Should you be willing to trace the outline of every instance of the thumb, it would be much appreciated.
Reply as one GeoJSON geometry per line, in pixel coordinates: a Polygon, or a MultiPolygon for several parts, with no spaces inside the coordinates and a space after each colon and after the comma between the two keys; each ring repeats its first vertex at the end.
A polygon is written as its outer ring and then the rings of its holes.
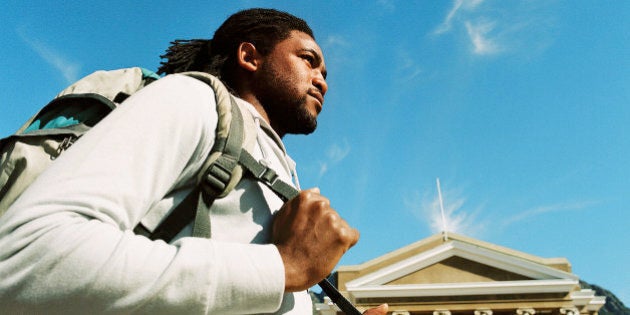
{"type": "Polygon", "coordinates": [[[369,309],[362,314],[364,315],[383,315],[387,314],[388,308],[388,304],[382,304],[377,307],[370,309],[369,309]]]}

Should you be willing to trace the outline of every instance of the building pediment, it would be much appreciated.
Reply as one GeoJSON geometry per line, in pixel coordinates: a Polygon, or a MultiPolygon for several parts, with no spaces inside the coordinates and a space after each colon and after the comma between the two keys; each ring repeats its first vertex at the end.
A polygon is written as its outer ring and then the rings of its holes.
{"type": "Polygon", "coordinates": [[[392,296],[439,296],[445,293],[465,295],[494,294],[513,294],[563,292],[568,293],[578,282],[578,277],[570,273],[506,252],[456,239],[451,239],[437,246],[370,272],[345,283],[346,291],[355,297],[392,296]]]}
{"type": "Polygon", "coordinates": [[[570,263],[564,258],[543,258],[467,237],[449,233],[448,237],[438,234],[396,250],[359,265],[341,266],[336,273],[337,286],[344,295],[363,310],[387,302],[391,311],[407,314],[429,314],[444,310],[466,313],[472,311],[483,313],[491,309],[500,314],[527,313],[534,308],[544,313],[578,314],[595,314],[605,301],[591,290],[580,290],[578,277],[572,273],[570,263]]]}

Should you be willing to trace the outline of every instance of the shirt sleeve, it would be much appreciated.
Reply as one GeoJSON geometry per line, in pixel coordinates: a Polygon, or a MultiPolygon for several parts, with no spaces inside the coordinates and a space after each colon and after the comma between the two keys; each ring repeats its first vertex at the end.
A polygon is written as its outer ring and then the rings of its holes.
{"type": "Polygon", "coordinates": [[[277,248],[272,245],[238,244],[189,237],[170,244],[135,235],[130,231],[146,212],[178,183],[191,181],[213,144],[217,117],[212,89],[200,81],[181,75],[172,75],[159,80],[133,95],[69,149],[29,187],[0,220],[0,306],[8,312],[82,314],[105,313],[195,314],[214,313],[266,313],[275,311],[281,303],[284,287],[284,269],[277,248]]]}

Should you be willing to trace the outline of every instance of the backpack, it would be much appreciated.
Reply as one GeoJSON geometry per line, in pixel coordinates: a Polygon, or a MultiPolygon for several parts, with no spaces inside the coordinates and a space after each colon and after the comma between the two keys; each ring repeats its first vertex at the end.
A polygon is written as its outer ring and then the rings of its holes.
{"type": "MultiPolygon", "coordinates": [[[[66,88],[26,122],[12,135],[0,140],[0,217],[9,207],[34,180],[61,154],[127,98],[160,77],[151,71],[138,67],[94,72],[66,88]]],[[[210,237],[209,209],[215,199],[226,196],[245,175],[265,184],[285,202],[298,195],[299,191],[279,178],[275,171],[255,159],[250,153],[254,146],[257,129],[251,116],[235,99],[219,79],[205,72],[184,72],[184,74],[208,84],[215,92],[218,120],[215,142],[209,154],[197,174],[197,185],[189,195],[165,216],[155,228],[148,228],[141,223],[134,228],[134,232],[154,240],[159,239],[168,242],[187,225],[194,221],[193,236],[210,237]]],[[[319,284],[327,295],[347,314],[361,314],[339,292],[328,280],[324,279],[319,284]]]]}
{"type": "MultiPolygon", "coordinates": [[[[9,207],[32,182],[62,153],[128,97],[159,78],[157,74],[143,68],[135,67],[108,71],[97,71],[79,80],[62,91],[12,135],[0,140],[0,217],[9,207]]],[[[208,209],[214,199],[226,196],[242,178],[244,167],[255,178],[276,190],[287,192],[282,198],[287,200],[298,194],[291,186],[278,180],[274,171],[262,165],[247,152],[253,150],[256,134],[256,128],[252,117],[248,113],[243,116],[241,107],[218,78],[204,72],[185,72],[184,74],[197,79],[211,86],[215,93],[218,117],[215,143],[197,175],[197,188],[155,228],[150,230],[140,224],[133,231],[151,238],[168,241],[189,223],[195,220],[193,235],[204,237],[210,237],[208,215],[200,215],[208,209]],[[197,209],[194,213],[187,209],[197,209]]]]}

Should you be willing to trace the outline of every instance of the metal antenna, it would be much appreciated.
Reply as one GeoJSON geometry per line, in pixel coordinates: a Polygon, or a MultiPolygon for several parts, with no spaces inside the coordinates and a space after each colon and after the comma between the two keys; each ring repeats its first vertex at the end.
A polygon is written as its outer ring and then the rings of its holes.
{"type": "Polygon", "coordinates": [[[446,219],[444,209],[442,196],[440,187],[440,183],[439,178],[436,178],[437,187],[439,200],[441,214],[443,230],[442,232],[443,236],[443,240],[446,241],[448,240],[447,229],[446,219]]]}

